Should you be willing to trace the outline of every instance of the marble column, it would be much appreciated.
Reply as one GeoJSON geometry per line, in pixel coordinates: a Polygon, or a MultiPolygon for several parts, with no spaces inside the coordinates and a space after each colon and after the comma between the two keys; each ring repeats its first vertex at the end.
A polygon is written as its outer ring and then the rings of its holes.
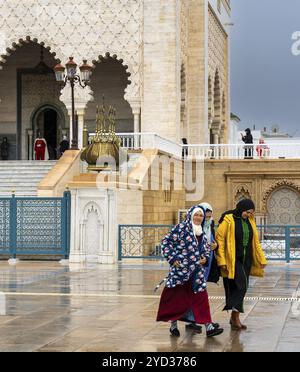
{"type": "Polygon", "coordinates": [[[70,121],[69,136],[70,144],[70,148],[72,144],[73,132],[72,117],[72,113],[69,109],[68,112],[68,113],[70,121]]]}
{"type": "MultiPolygon", "coordinates": [[[[141,133],[140,123],[141,111],[141,101],[138,99],[133,99],[129,101],[132,111],[134,118],[134,133],[138,134],[139,133],[141,133]]],[[[134,146],[135,148],[139,148],[141,143],[139,135],[136,135],[134,139],[134,146]]]]}
{"type": "Polygon", "coordinates": [[[29,160],[33,160],[33,130],[28,130],[28,158],[29,160]]]}
{"type": "Polygon", "coordinates": [[[219,135],[217,134],[213,134],[214,142],[215,145],[218,145],[219,143],[219,135]]]}
{"type": "MultiPolygon", "coordinates": [[[[88,86],[84,89],[77,85],[76,84],[74,94],[75,92],[75,111],[78,116],[78,148],[81,149],[83,144],[83,131],[85,110],[88,102],[93,100],[93,93],[90,87],[88,86]]],[[[73,135],[72,126],[72,115],[71,92],[70,87],[68,84],[61,92],[60,100],[66,105],[70,119],[70,145],[72,145],[72,139],[73,135]]]]}
{"type": "Polygon", "coordinates": [[[78,148],[81,149],[83,148],[83,138],[84,120],[85,110],[83,109],[79,109],[81,110],[77,110],[78,124],[78,148]]]}

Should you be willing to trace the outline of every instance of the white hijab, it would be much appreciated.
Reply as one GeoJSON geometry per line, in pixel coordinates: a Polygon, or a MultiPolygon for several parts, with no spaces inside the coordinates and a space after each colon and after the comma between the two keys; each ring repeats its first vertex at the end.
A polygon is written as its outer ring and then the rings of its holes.
{"type": "Polygon", "coordinates": [[[195,208],[192,213],[192,221],[193,231],[195,236],[201,236],[203,234],[203,230],[202,225],[195,225],[193,221],[194,219],[195,214],[200,212],[204,217],[204,213],[202,209],[200,208],[195,208]]]}
{"type": "MultiPolygon", "coordinates": [[[[205,220],[204,229],[204,233],[206,234],[208,241],[211,241],[212,237],[211,225],[212,219],[212,218],[206,221],[205,220]]],[[[213,211],[213,209],[211,205],[207,203],[201,203],[200,206],[204,208],[205,211],[210,210],[212,213],[213,211]]]]}

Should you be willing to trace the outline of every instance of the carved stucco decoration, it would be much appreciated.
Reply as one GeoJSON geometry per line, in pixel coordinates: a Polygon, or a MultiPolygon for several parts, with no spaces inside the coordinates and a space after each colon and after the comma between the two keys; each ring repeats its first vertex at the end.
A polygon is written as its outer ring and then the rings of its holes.
{"type": "Polygon", "coordinates": [[[264,213],[267,213],[267,204],[269,199],[273,192],[280,188],[289,188],[300,193],[300,182],[295,182],[291,180],[281,180],[274,182],[266,188],[262,195],[262,208],[264,213]]]}
{"type": "Polygon", "coordinates": [[[251,191],[247,185],[243,184],[242,185],[240,184],[235,188],[234,199],[234,203],[237,204],[241,199],[245,198],[250,199],[252,199],[251,195],[251,191]]]}
{"type": "Polygon", "coordinates": [[[267,202],[267,214],[268,224],[275,225],[299,225],[300,221],[300,194],[295,190],[288,187],[282,187],[277,189],[272,193],[267,202]]]}
{"type": "MultiPolygon", "coordinates": [[[[1,64],[5,63],[7,56],[11,55],[15,49],[27,42],[32,41],[43,45],[61,60],[64,64],[72,54],[79,64],[84,57],[90,62],[100,55],[104,55],[108,52],[112,55],[116,55],[125,62],[131,75],[131,84],[127,88],[125,96],[127,100],[140,98],[142,55],[142,34],[143,0],[79,0],[75,1],[69,0],[29,0],[25,1],[9,0],[0,0],[0,46],[1,64]]],[[[91,100],[90,92],[79,93],[85,99],[91,100]]]]}
{"type": "Polygon", "coordinates": [[[58,108],[65,114],[67,114],[63,104],[59,101],[60,91],[59,86],[53,77],[48,75],[33,75],[22,75],[22,84],[23,88],[22,93],[22,117],[23,131],[25,128],[29,129],[31,124],[32,115],[35,110],[42,105],[52,105],[58,108]]]}
{"type": "Polygon", "coordinates": [[[103,217],[101,209],[98,204],[93,202],[89,202],[82,211],[83,218],[80,222],[80,237],[81,247],[84,251],[84,255],[98,255],[104,247],[104,224],[103,217]]]}
{"type": "Polygon", "coordinates": [[[218,20],[209,7],[208,30],[209,28],[208,37],[208,47],[209,59],[209,74],[213,79],[217,70],[219,71],[221,91],[222,90],[226,91],[228,78],[227,75],[228,74],[226,57],[228,53],[228,37],[221,26],[218,20]]]}

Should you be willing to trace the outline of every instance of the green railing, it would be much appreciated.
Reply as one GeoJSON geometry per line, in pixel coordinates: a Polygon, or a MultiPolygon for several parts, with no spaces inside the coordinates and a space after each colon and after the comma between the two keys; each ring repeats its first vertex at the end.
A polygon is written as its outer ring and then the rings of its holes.
{"type": "MultiPolygon", "coordinates": [[[[119,260],[126,258],[162,259],[160,245],[162,240],[174,226],[169,225],[119,225],[119,260]]],[[[290,226],[267,225],[263,226],[258,226],[260,242],[268,260],[275,261],[284,261],[288,262],[300,260],[300,226],[290,226]]]]}
{"type": "Polygon", "coordinates": [[[0,198],[0,255],[15,258],[19,255],[28,255],[32,256],[39,255],[53,255],[62,256],[68,259],[70,244],[70,213],[71,201],[70,192],[67,190],[62,198],[44,198],[24,197],[20,198],[13,195],[11,198],[0,198]]]}

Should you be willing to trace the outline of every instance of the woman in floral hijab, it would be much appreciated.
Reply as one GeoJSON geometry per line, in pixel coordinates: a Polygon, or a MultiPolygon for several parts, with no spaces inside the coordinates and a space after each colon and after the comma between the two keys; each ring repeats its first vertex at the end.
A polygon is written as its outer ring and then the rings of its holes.
{"type": "Polygon", "coordinates": [[[207,291],[207,286],[205,278],[205,266],[208,262],[210,256],[211,250],[203,230],[205,219],[205,212],[203,208],[199,206],[195,206],[187,213],[187,219],[178,225],[166,236],[162,242],[162,251],[170,266],[169,275],[165,280],[166,286],[162,294],[158,313],[157,317],[157,321],[171,322],[171,326],[170,331],[173,336],[180,336],[177,324],[177,320],[188,321],[192,318],[194,322],[188,327],[201,333],[201,328],[200,324],[205,324],[208,337],[216,336],[224,332],[218,325],[212,323],[207,291]]]}

